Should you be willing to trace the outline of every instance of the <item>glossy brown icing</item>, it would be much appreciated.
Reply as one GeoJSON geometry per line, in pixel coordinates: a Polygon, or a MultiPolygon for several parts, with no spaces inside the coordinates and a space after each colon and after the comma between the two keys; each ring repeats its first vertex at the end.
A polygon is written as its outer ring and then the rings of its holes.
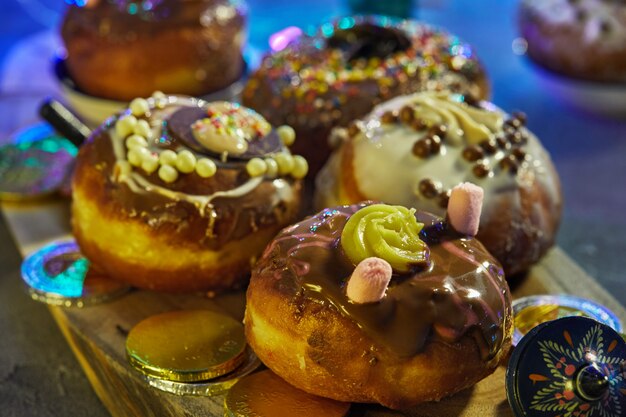
{"type": "Polygon", "coordinates": [[[390,349],[405,358],[418,354],[431,339],[452,343],[467,335],[474,338],[485,361],[494,357],[509,336],[505,334],[506,320],[510,320],[511,296],[500,265],[477,240],[459,235],[448,227],[446,222],[426,212],[417,212],[417,220],[425,225],[419,237],[428,244],[430,252],[429,266],[404,274],[394,274],[386,295],[379,303],[359,304],[351,302],[345,294],[345,285],[355,267],[342,252],[340,244],[341,233],[349,217],[359,209],[370,203],[326,209],[316,215],[283,230],[268,247],[253,273],[253,277],[271,279],[275,288],[295,302],[300,296],[336,308],[340,313],[354,321],[373,341],[390,349]]]}
{"type": "Polygon", "coordinates": [[[224,88],[238,79],[245,68],[241,51],[245,38],[246,9],[242,2],[225,0],[148,0],[140,1],[118,0],[91,0],[83,7],[73,5],[68,8],[61,27],[61,34],[68,54],[67,66],[72,78],[80,89],[91,95],[125,101],[137,96],[145,96],[156,90],[161,90],[167,93],[202,95],[224,88]]]}
{"type": "MultiPolygon", "coordinates": [[[[114,126],[119,117],[114,117],[94,133],[80,154],[79,163],[92,166],[99,170],[105,182],[104,190],[107,203],[115,205],[119,216],[140,221],[157,231],[161,230],[172,235],[171,239],[194,243],[210,249],[218,249],[228,242],[240,239],[266,226],[274,227],[286,223],[288,214],[287,205],[298,199],[301,188],[300,181],[287,176],[276,177],[262,176],[247,191],[229,195],[233,190],[244,188],[254,180],[246,172],[246,161],[239,159],[223,159],[207,151],[202,153],[189,147],[183,140],[168,128],[168,123],[178,110],[188,108],[202,109],[208,104],[200,100],[181,97],[169,97],[167,105],[162,109],[154,107],[155,100],[150,98],[151,112],[137,119],[148,121],[153,129],[153,136],[149,141],[148,150],[157,153],[167,149],[177,151],[188,149],[198,158],[209,158],[218,166],[215,175],[204,179],[195,172],[179,175],[176,181],[169,183],[164,182],[156,171],[150,174],[139,168],[133,168],[133,174],[141,177],[149,185],[120,180],[116,165],[120,161],[125,163],[125,156],[116,155],[114,142],[121,139],[116,136],[114,126]],[[158,191],[156,186],[176,193],[182,197],[174,197],[158,191]],[[207,204],[195,202],[195,198],[207,204]]],[[[265,137],[257,139],[253,147],[260,153],[265,140],[275,144],[275,130],[265,137]]]]}
{"type": "Polygon", "coordinates": [[[140,36],[147,37],[156,32],[184,27],[205,26],[212,22],[224,24],[234,21],[242,23],[245,15],[245,10],[242,3],[225,0],[160,0],[144,1],[114,0],[90,0],[86,6],[73,6],[69,8],[67,14],[71,17],[68,22],[68,31],[76,27],[93,32],[103,37],[110,37],[110,41],[123,41],[140,36]]]}

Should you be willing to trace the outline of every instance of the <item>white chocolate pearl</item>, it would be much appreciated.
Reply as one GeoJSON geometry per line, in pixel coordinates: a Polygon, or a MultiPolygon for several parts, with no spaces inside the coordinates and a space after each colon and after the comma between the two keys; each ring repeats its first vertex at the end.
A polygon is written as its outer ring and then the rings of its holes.
{"type": "Polygon", "coordinates": [[[279,153],[274,156],[274,158],[278,166],[278,173],[281,175],[287,175],[293,170],[294,166],[294,162],[293,158],[290,154],[284,153],[279,153]]]}
{"type": "Polygon", "coordinates": [[[217,166],[211,159],[205,158],[201,158],[196,162],[195,170],[198,175],[203,178],[208,178],[214,176],[217,170],[217,166]]]}
{"type": "Polygon", "coordinates": [[[303,157],[299,155],[293,156],[294,166],[291,172],[292,177],[296,179],[300,179],[304,178],[307,174],[309,169],[307,160],[303,157]]]}
{"type": "Polygon", "coordinates": [[[160,98],[164,98],[166,97],[164,93],[161,91],[157,91],[159,90],[152,92],[152,98],[158,99],[160,98]]]}
{"type": "Polygon", "coordinates": [[[194,171],[196,164],[196,159],[193,153],[187,150],[182,150],[184,151],[179,152],[177,156],[175,165],[178,170],[182,173],[188,174],[194,171]]]}
{"type": "Polygon", "coordinates": [[[127,138],[125,143],[127,148],[130,149],[138,147],[147,147],[148,144],[145,138],[139,135],[135,134],[133,134],[127,138]]]}
{"type": "Polygon", "coordinates": [[[132,170],[131,164],[127,161],[126,161],[121,160],[116,162],[115,166],[114,171],[115,176],[119,179],[123,177],[126,177],[132,170]]]}
{"type": "Polygon", "coordinates": [[[282,142],[285,146],[290,146],[294,143],[295,139],[295,133],[294,129],[290,126],[286,125],[281,126],[277,128],[277,133],[282,142]]]}
{"type": "Polygon", "coordinates": [[[175,168],[169,165],[163,165],[159,168],[158,173],[158,175],[160,179],[167,183],[171,183],[175,181],[178,177],[178,173],[175,168]]]}
{"type": "Polygon", "coordinates": [[[177,153],[173,151],[168,149],[161,152],[159,158],[159,162],[163,165],[175,165],[177,158],[177,153]]]}
{"type": "Polygon", "coordinates": [[[266,162],[262,159],[258,158],[253,158],[249,160],[246,166],[246,170],[251,177],[255,177],[263,175],[267,170],[267,166],[266,162]]]}
{"type": "Polygon", "coordinates": [[[159,158],[155,154],[151,154],[147,157],[143,158],[141,165],[142,169],[149,174],[151,174],[155,171],[156,171],[159,166],[159,158]]]}
{"type": "Polygon", "coordinates": [[[142,158],[138,150],[141,149],[146,149],[144,148],[131,148],[127,154],[127,159],[129,163],[133,166],[140,166],[142,162],[142,158]]]}
{"type": "Polygon", "coordinates": [[[148,112],[150,108],[148,103],[146,99],[140,98],[135,98],[135,99],[131,101],[129,107],[133,115],[137,116],[141,116],[148,112]]]}
{"type": "Polygon", "coordinates": [[[117,134],[121,137],[125,137],[129,135],[133,132],[134,128],[137,123],[137,119],[131,115],[120,117],[115,124],[115,129],[117,134]]]}
{"type": "Polygon", "coordinates": [[[266,175],[269,177],[275,177],[278,173],[278,165],[275,160],[271,159],[272,158],[268,158],[264,161],[266,164],[266,175]]]}
{"type": "Polygon", "coordinates": [[[133,130],[133,132],[137,135],[143,136],[144,138],[149,139],[152,135],[152,131],[149,124],[146,120],[138,120],[138,121],[133,130]]]}

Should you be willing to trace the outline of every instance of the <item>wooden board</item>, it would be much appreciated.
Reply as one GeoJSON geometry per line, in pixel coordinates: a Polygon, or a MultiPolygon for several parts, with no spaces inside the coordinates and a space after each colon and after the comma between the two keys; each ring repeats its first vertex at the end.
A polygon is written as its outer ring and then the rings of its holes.
{"type": "MultiPolygon", "coordinates": [[[[80,309],[49,308],[98,396],[114,417],[175,416],[223,416],[223,397],[183,397],[163,392],[151,387],[128,365],[125,355],[125,337],[128,331],[142,319],[158,313],[178,309],[205,308],[225,312],[238,319],[242,319],[245,300],[243,292],[232,293],[211,299],[201,296],[157,294],[145,291],[134,291],[123,297],[107,304],[80,309]]],[[[422,417],[513,417],[508,405],[504,386],[505,368],[501,366],[495,373],[473,387],[441,402],[424,404],[402,412],[388,410],[377,406],[357,404],[352,407],[349,416],[396,417],[401,416],[422,417]]],[[[626,323],[626,310],[559,248],[554,248],[527,276],[512,283],[514,297],[536,294],[548,294],[569,293],[593,299],[607,306],[626,323]]],[[[4,211],[18,244],[25,254],[54,238],[67,234],[67,212],[64,203],[56,202],[24,209],[5,206],[4,211]],[[36,234],[28,225],[47,224],[36,234]]]]}

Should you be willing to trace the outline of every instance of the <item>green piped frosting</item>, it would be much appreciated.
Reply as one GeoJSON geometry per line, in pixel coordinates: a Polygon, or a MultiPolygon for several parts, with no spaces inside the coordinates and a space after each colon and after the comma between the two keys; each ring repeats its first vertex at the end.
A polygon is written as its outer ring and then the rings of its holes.
{"type": "Polygon", "coordinates": [[[415,215],[415,209],[408,209],[404,207],[381,204],[374,204],[361,209],[351,216],[345,226],[341,236],[341,245],[346,255],[355,265],[369,257],[377,257],[386,260],[396,272],[408,272],[417,265],[426,263],[428,258],[428,247],[425,242],[420,239],[419,234],[423,227],[422,223],[417,222],[415,215]]]}

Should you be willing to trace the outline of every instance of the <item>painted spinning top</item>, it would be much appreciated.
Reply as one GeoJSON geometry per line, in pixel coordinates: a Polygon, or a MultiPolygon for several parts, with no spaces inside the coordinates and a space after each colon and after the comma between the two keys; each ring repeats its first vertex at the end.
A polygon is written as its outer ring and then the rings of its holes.
{"type": "Polygon", "coordinates": [[[606,325],[586,317],[566,317],[538,325],[522,338],[512,354],[507,371],[506,382],[508,400],[517,417],[618,417],[626,415],[626,343],[618,332],[606,325]]]}

